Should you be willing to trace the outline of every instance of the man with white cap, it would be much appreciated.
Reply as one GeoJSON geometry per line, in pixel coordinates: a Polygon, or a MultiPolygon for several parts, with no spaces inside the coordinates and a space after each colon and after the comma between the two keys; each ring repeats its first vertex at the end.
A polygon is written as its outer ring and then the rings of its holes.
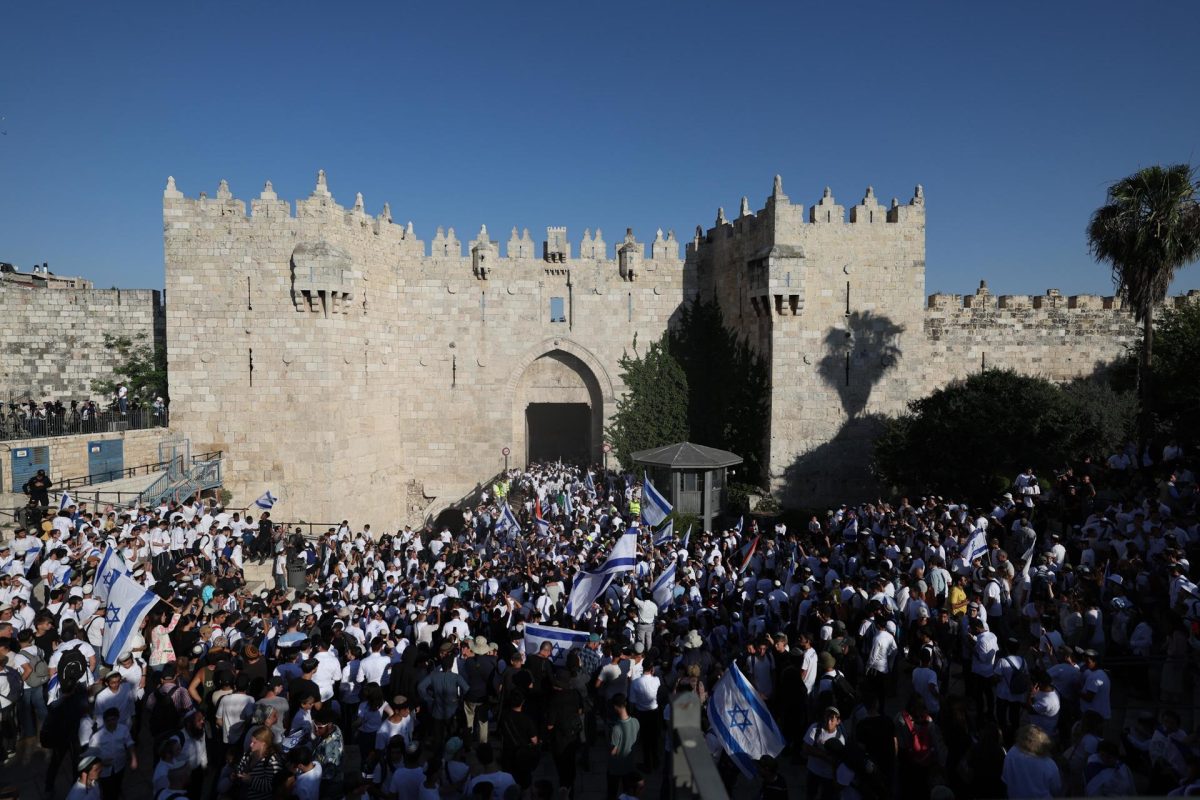
{"type": "Polygon", "coordinates": [[[101,794],[99,781],[103,767],[99,755],[93,752],[85,752],[78,760],[75,773],[76,781],[66,796],[66,800],[101,800],[101,794]]]}

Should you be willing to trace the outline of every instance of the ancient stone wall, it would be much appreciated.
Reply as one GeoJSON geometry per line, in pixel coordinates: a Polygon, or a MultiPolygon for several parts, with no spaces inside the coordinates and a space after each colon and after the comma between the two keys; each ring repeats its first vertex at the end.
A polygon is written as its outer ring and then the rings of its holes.
{"type": "Polygon", "coordinates": [[[790,201],[779,178],[757,213],[745,198],[733,219],[720,210],[713,228],[698,228],[681,261],[675,235],[659,231],[649,244],[628,233],[610,245],[601,231],[586,231],[576,247],[563,227],[549,227],[541,244],[515,227],[503,246],[484,229],[464,245],[454,230],[438,229],[429,242],[418,239],[411,225],[395,224],[388,204],[371,217],[360,195],[349,209],[335,203],[322,173],[312,194],[291,207],[267,186],[247,210],[222,181],[214,197],[185,198],[170,180],[164,195],[168,341],[173,426],[199,449],[225,450],[230,487],[238,497],[252,498],[269,489],[279,497],[281,515],[328,523],[349,515],[384,527],[413,520],[464,494],[505,465],[524,462],[533,431],[532,403],[586,404],[591,418],[576,434],[599,461],[603,430],[621,393],[619,357],[658,338],[695,296],[718,299],[727,323],[762,355],[770,372],[768,459],[771,487],[787,505],[806,506],[873,493],[868,468],[871,444],[884,416],[903,412],[908,402],[985,366],[1008,367],[1057,380],[1092,374],[1137,337],[1130,314],[1111,299],[1048,294],[1043,297],[925,296],[925,196],[919,185],[910,200],[881,205],[871,188],[848,212],[828,190],[811,208],[790,201]]]}
{"type": "Polygon", "coordinates": [[[648,247],[628,233],[613,253],[599,232],[586,232],[576,259],[561,229],[550,229],[539,253],[529,233],[513,231],[506,252],[482,229],[465,252],[454,230],[439,230],[428,245],[410,227],[392,223],[390,207],[368,217],[360,196],[349,210],[335,203],[322,174],[312,195],[292,208],[267,186],[249,210],[222,185],[213,198],[187,199],[170,183],[164,197],[169,353],[173,427],[191,438],[195,449],[225,449],[230,487],[238,496],[253,497],[270,488],[280,499],[281,514],[310,521],[337,521],[348,515],[389,526],[412,518],[412,504],[402,493],[405,482],[418,481],[430,503],[454,499],[503,466],[502,448],[509,447],[514,465],[524,460],[526,437],[525,405],[558,390],[571,403],[586,396],[592,408],[590,451],[599,460],[602,428],[621,392],[618,361],[623,352],[661,337],[686,292],[683,263],[673,236],[660,234],[648,247]]]}
{"type": "Polygon", "coordinates": [[[65,401],[93,398],[105,406],[110,398],[97,398],[92,390],[92,381],[112,378],[112,369],[119,361],[113,352],[104,347],[104,334],[135,337],[143,334],[147,343],[162,341],[164,316],[161,292],[141,289],[54,289],[21,287],[4,280],[0,285],[0,317],[5,321],[0,327],[0,402],[61,399],[65,401]]]}

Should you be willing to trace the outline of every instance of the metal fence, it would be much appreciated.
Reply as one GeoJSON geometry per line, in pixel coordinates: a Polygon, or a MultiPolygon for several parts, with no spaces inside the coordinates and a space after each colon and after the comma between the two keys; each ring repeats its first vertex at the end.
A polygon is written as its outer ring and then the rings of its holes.
{"type": "Polygon", "coordinates": [[[115,406],[85,418],[80,411],[68,409],[61,413],[37,414],[30,416],[17,409],[11,409],[0,415],[0,441],[5,441],[148,429],[168,426],[169,415],[166,409],[157,410],[153,408],[132,408],[122,414],[115,406]]]}

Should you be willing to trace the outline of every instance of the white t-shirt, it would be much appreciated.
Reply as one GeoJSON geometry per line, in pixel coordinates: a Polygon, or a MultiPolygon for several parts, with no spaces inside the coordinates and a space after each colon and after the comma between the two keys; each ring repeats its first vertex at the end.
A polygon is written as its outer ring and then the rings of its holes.
{"type": "MultiPolygon", "coordinates": [[[[840,725],[831,734],[821,723],[814,723],[809,728],[804,737],[804,743],[823,749],[826,742],[834,739],[846,743],[840,725]]],[[[819,758],[809,757],[807,761],[808,770],[818,777],[829,779],[834,778],[834,767],[832,763],[819,758]]]]}
{"type": "Polygon", "coordinates": [[[1111,705],[1110,700],[1111,682],[1106,672],[1101,669],[1084,671],[1084,680],[1081,693],[1094,693],[1094,697],[1090,700],[1080,697],[1080,712],[1094,711],[1106,720],[1111,719],[1111,705]]]}
{"type": "Polygon", "coordinates": [[[933,669],[926,667],[916,667],[912,673],[912,684],[915,692],[919,694],[925,702],[927,709],[931,715],[937,715],[940,709],[940,700],[938,694],[940,688],[937,674],[933,669]],[[932,690],[930,684],[934,685],[932,690]]]}

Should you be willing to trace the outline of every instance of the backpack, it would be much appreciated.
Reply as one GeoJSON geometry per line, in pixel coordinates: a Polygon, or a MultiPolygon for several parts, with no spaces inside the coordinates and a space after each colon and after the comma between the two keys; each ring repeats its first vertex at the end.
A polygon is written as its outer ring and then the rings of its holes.
{"type": "Polygon", "coordinates": [[[1013,668],[1007,681],[1009,692],[1014,695],[1023,696],[1027,694],[1031,687],[1031,683],[1030,678],[1023,661],[1019,669],[1009,656],[1003,659],[1013,668]]]}
{"type": "Polygon", "coordinates": [[[931,652],[931,667],[935,673],[940,675],[944,674],[948,666],[944,654],[939,646],[935,643],[931,642],[922,648],[931,652]]]}
{"type": "Polygon", "coordinates": [[[42,658],[40,654],[34,654],[24,653],[30,662],[32,670],[26,682],[31,688],[35,688],[45,685],[49,680],[49,673],[48,666],[42,658]]]}
{"type": "Polygon", "coordinates": [[[66,650],[61,653],[57,669],[60,683],[64,688],[74,686],[84,680],[88,670],[87,660],[80,648],[82,644],[78,644],[71,648],[66,650]]]}
{"type": "Polygon", "coordinates": [[[181,722],[181,714],[173,699],[174,695],[184,687],[176,683],[171,691],[164,694],[161,689],[156,691],[155,703],[149,718],[149,725],[152,735],[156,738],[179,729],[181,722]]]}
{"type": "Polygon", "coordinates": [[[3,685],[6,689],[3,693],[10,703],[15,705],[23,695],[24,684],[19,672],[15,669],[6,665],[3,669],[3,685]]]}
{"type": "Polygon", "coordinates": [[[925,766],[931,765],[934,761],[936,756],[935,744],[932,732],[932,723],[921,726],[916,726],[911,715],[905,710],[901,715],[901,720],[910,735],[910,758],[915,764],[925,766]]]}

